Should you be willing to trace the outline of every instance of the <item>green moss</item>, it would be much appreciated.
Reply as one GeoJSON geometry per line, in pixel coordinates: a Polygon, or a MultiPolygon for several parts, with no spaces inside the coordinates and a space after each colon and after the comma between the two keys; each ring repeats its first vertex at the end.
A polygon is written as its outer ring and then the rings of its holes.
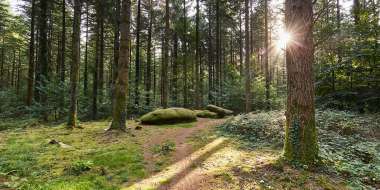
{"type": "Polygon", "coordinates": [[[315,119],[314,115],[308,118],[308,120],[301,120],[300,114],[293,114],[292,117],[287,119],[286,123],[285,136],[284,151],[284,155],[285,159],[291,162],[298,163],[306,165],[314,164],[318,156],[317,130],[315,124],[315,119]]]}
{"type": "Polygon", "coordinates": [[[196,114],[197,117],[204,118],[218,118],[218,114],[214,112],[212,112],[208,110],[195,110],[196,114]]]}
{"type": "Polygon", "coordinates": [[[217,113],[218,117],[222,118],[228,115],[232,115],[233,113],[233,111],[229,110],[213,105],[209,105],[205,108],[208,110],[212,112],[217,113]]]}
{"type": "Polygon", "coordinates": [[[188,109],[182,108],[169,108],[165,109],[158,109],[143,116],[140,119],[143,124],[154,124],[158,125],[163,124],[170,124],[177,123],[192,122],[196,120],[196,115],[194,111],[188,109]]]}

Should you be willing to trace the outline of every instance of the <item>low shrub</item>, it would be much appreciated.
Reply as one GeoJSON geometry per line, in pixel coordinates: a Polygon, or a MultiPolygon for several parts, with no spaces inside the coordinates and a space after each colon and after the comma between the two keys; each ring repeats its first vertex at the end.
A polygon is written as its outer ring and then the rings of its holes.
{"type": "Polygon", "coordinates": [[[75,161],[68,169],[67,167],[67,171],[71,174],[75,175],[79,175],[87,171],[91,170],[94,164],[92,164],[94,163],[90,161],[86,161],[78,160],[80,161],[75,161]]]}

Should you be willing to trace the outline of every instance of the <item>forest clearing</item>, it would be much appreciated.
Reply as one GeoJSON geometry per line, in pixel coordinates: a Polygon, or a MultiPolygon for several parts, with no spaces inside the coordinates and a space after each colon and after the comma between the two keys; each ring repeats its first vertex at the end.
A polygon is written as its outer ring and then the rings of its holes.
{"type": "Polygon", "coordinates": [[[321,190],[377,190],[380,186],[380,0],[109,0],[0,0],[0,190],[257,190],[296,190],[300,189],[321,190]]]}

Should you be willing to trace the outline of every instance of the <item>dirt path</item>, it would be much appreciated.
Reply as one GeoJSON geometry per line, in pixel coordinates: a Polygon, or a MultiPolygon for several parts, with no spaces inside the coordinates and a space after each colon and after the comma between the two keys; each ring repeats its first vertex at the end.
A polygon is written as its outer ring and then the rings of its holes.
{"type": "MultiPolygon", "coordinates": [[[[207,119],[199,118],[197,122],[194,127],[186,128],[176,128],[178,127],[171,128],[167,128],[163,129],[158,133],[154,130],[149,133],[155,133],[149,138],[145,138],[144,142],[142,142],[144,151],[144,158],[147,163],[146,167],[149,173],[154,173],[154,156],[151,149],[155,146],[163,143],[169,140],[176,144],[176,148],[172,155],[171,163],[173,163],[183,159],[184,158],[189,155],[194,151],[192,145],[187,143],[186,142],[188,138],[200,132],[200,131],[209,129],[225,122],[225,119],[207,119]]],[[[158,127],[156,126],[143,126],[143,128],[158,127]]]]}

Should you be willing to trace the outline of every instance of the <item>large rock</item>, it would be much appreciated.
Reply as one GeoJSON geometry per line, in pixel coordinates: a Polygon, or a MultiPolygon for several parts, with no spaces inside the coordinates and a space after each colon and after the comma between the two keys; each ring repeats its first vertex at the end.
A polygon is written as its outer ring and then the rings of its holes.
{"type": "Polygon", "coordinates": [[[183,123],[196,121],[196,113],[193,111],[188,109],[182,108],[168,108],[166,109],[158,109],[152,112],[148,113],[144,115],[140,118],[142,124],[154,124],[158,125],[162,124],[166,124],[183,123]]]}
{"type": "Polygon", "coordinates": [[[219,118],[220,117],[222,118],[229,115],[231,115],[233,114],[233,111],[226,109],[213,105],[209,105],[205,108],[208,110],[217,114],[219,118]]]}
{"type": "Polygon", "coordinates": [[[202,118],[217,118],[219,117],[217,113],[209,111],[210,110],[195,110],[196,114],[197,117],[202,118]]]}

